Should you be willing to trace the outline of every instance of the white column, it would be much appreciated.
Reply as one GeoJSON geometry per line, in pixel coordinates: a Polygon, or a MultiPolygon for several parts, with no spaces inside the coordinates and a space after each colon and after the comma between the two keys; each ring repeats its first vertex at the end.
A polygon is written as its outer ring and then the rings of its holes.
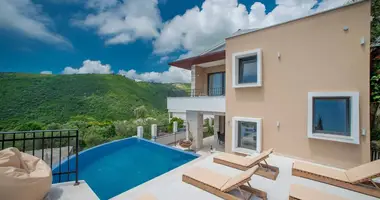
{"type": "Polygon", "coordinates": [[[217,144],[218,137],[217,134],[219,130],[220,118],[220,116],[216,115],[214,115],[214,144],[217,144]]]}
{"type": "Polygon", "coordinates": [[[191,66],[191,94],[189,95],[193,96],[195,95],[194,90],[195,92],[195,85],[196,73],[195,69],[196,71],[196,66],[192,65],[194,66],[191,66]]]}
{"type": "Polygon", "coordinates": [[[173,123],[173,134],[177,133],[178,131],[178,123],[179,122],[175,121],[173,123]]]}
{"type": "Polygon", "coordinates": [[[151,138],[152,136],[151,140],[154,141],[156,140],[157,136],[157,124],[152,124],[151,127],[151,138]]]}
{"type": "Polygon", "coordinates": [[[189,126],[187,129],[193,138],[193,141],[195,149],[197,150],[203,147],[203,115],[198,112],[194,111],[187,111],[186,114],[186,118],[188,122],[189,126]]]}
{"type": "Polygon", "coordinates": [[[142,138],[143,138],[143,126],[138,126],[137,129],[137,137],[142,138]]]}
{"type": "Polygon", "coordinates": [[[186,119],[184,126],[185,124],[186,136],[186,141],[189,141],[190,137],[189,139],[189,127],[188,123],[189,123],[186,119]]]}

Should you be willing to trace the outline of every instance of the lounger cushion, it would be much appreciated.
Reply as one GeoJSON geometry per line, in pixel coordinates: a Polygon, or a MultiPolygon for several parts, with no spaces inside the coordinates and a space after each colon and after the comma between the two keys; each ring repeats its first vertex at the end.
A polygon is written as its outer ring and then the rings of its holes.
{"type": "Polygon", "coordinates": [[[218,189],[221,190],[221,189],[227,182],[230,178],[230,177],[213,171],[208,169],[197,167],[193,167],[192,169],[184,173],[184,175],[196,180],[213,187],[218,189]]]}
{"type": "Polygon", "coordinates": [[[251,176],[255,173],[258,168],[258,166],[254,166],[254,167],[249,169],[234,177],[230,178],[227,182],[221,189],[224,192],[228,192],[236,188],[237,185],[241,185],[242,182],[245,183],[249,181],[251,176]]]}
{"type": "Polygon", "coordinates": [[[150,194],[145,194],[136,199],[137,200],[158,200],[155,198],[156,197],[150,194]]]}
{"type": "Polygon", "coordinates": [[[246,167],[247,167],[251,164],[252,164],[251,158],[247,157],[240,156],[228,153],[221,153],[214,157],[217,159],[218,159],[232,163],[246,167]]]}
{"type": "Polygon", "coordinates": [[[250,162],[249,166],[252,166],[257,164],[264,160],[273,152],[273,148],[272,148],[268,150],[263,152],[260,154],[256,156],[252,157],[246,157],[249,158],[249,164],[250,162]]]}
{"type": "Polygon", "coordinates": [[[334,195],[325,193],[321,191],[310,188],[304,186],[293,184],[295,185],[291,185],[289,195],[292,197],[303,200],[344,200],[344,198],[334,195]]]}
{"type": "Polygon", "coordinates": [[[293,165],[293,169],[315,174],[322,176],[327,177],[338,180],[346,182],[349,182],[349,180],[346,175],[345,172],[345,171],[332,168],[324,166],[317,165],[304,162],[296,161],[293,165]]]}
{"type": "Polygon", "coordinates": [[[360,182],[375,178],[376,177],[380,176],[380,160],[379,160],[364,164],[354,168],[350,169],[346,171],[346,174],[350,182],[355,184],[360,182]]]}
{"type": "Polygon", "coordinates": [[[256,156],[249,156],[245,157],[232,154],[228,153],[221,153],[214,157],[217,159],[222,160],[239,165],[246,167],[248,167],[256,165],[260,162],[265,159],[273,152],[273,148],[269,149],[256,156]]]}

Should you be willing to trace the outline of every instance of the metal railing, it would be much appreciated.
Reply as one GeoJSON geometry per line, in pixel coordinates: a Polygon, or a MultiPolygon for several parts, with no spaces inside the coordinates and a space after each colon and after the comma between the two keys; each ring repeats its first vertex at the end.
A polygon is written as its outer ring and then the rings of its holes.
{"type": "Polygon", "coordinates": [[[172,130],[169,130],[169,126],[167,125],[160,125],[158,126],[157,127],[157,135],[155,138],[151,138],[153,139],[153,141],[163,144],[168,145],[175,145],[181,140],[185,139],[186,135],[186,128],[179,128],[177,132],[173,133],[172,130]]]}
{"type": "Polygon", "coordinates": [[[372,146],[371,151],[371,161],[379,160],[380,158],[380,149],[376,148],[373,148],[372,146]]]}
{"type": "Polygon", "coordinates": [[[175,90],[171,91],[168,93],[168,97],[189,97],[208,96],[224,96],[225,94],[225,89],[224,87],[221,87],[217,88],[210,88],[198,89],[180,90],[175,90]]]}
{"type": "Polygon", "coordinates": [[[53,165],[58,166],[58,170],[53,170],[52,174],[54,177],[58,176],[57,182],[61,182],[62,180],[71,180],[70,175],[74,175],[73,179],[75,179],[75,185],[79,185],[78,176],[78,163],[79,141],[79,130],[37,130],[35,131],[26,131],[4,132],[0,132],[0,138],[1,150],[11,147],[15,147],[24,152],[40,158],[46,162],[53,169],[53,165]],[[75,154],[75,167],[70,167],[70,155],[75,154]],[[68,158],[64,161],[67,163],[67,169],[61,169],[64,158],[68,158]],[[62,175],[67,177],[67,179],[61,177],[62,175]],[[71,146],[73,142],[76,143],[71,146]]]}
{"type": "Polygon", "coordinates": [[[163,136],[168,134],[172,134],[172,130],[169,130],[169,125],[157,125],[157,135],[158,137],[163,136]]]}

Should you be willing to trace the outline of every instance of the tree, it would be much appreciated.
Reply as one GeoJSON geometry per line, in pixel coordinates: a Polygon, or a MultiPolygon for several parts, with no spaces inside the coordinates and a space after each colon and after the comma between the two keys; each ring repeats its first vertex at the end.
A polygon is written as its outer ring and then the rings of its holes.
{"type": "Polygon", "coordinates": [[[141,106],[140,106],[134,109],[134,114],[137,119],[142,119],[146,117],[148,112],[145,106],[143,105],[141,106]]]}
{"type": "Polygon", "coordinates": [[[24,131],[39,130],[43,130],[44,128],[43,129],[43,124],[39,122],[37,122],[31,121],[33,122],[29,122],[21,125],[16,128],[19,131],[24,131]]]}
{"type": "Polygon", "coordinates": [[[378,64],[375,64],[371,72],[370,86],[371,88],[371,114],[370,119],[371,117],[371,122],[370,126],[372,131],[371,132],[371,140],[376,140],[380,139],[380,132],[378,127],[377,126],[377,122],[379,121],[378,116],[378,111],[380,107],[380,63],[376,63],[378,64]]]}
{"type": "Polygon", "coordinates": [[[372,43],[376,41],[380,36],[380,0],[372,0],[371,10],[371,14],[373,18],[371,24],[371,41],[372,43]]]}

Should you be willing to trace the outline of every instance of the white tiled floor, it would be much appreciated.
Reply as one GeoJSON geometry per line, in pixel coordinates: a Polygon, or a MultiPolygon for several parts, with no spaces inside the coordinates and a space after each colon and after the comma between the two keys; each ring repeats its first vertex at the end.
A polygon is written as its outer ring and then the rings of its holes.
{"type": "Polygon", "coordinates": [[[74,182],[69,182],[54,184],[53,185],[51,189],[47,195],[44,200],[99,200],[99,199],[89,186],[87,184],[85,181],[80,181],[80,185],[74,186],[74,182]]]}
{"type": "MultiPolygon", "coordinates": [[[[234,176],[241,172],[241,171],[221,165],[213,163],[213,157],[217,154],[212,154],[208,156],[203,156],[185,165],[134,188],[112,199],[115,200],[129,199],[134,199],[143,194],[150,193],[157,197],[158,200],[175,200],[179,199],[184,200],[192,200],[197,199],[204,200],[218,200],[219,198],[209,193],[188,184],[182,182],[182,175],[184,171],[194,166],[204,167],[226,175],[234,176]]],[[[274,165],[280,168],[280,173],[276,181],[271,180],[258,176],[254,175],[250,182],[253,187],[267,192],[269,200],[284,200],[288,199],[290,185],[295,183],[306,186],[343,197],[350,200],[375,200],[376,198],[340,188],[302,178],[291,176],[291,169],[294,159],[275,155],[271,155],[268,161],[269,164],[274,165]]],[[[251,199],[258,199],[254,197],[251,199]]],[[[234,194],[237,194],[235,190],[234,194]]]]}

